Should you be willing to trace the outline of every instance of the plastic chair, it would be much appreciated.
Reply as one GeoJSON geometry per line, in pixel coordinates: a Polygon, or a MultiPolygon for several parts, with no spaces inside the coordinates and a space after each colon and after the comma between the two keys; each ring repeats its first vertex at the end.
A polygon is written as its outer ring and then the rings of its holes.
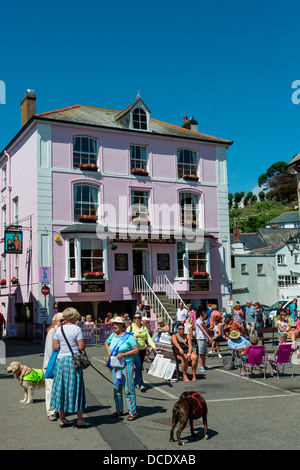
{"type": "Polygon", "coordinates": [[[263,345],[253,345],[249,346],[248,356],[248,360],[245,364],[247,376],[248,380],[249,379],[252,372],[251,368],[254,367],[258,367],[262,369],[264,373],[264,379],[266,379],[266,364],[264,358],[265,353],[263,345]]]}
{"type": "Polygon", "coordinates": [[[293,371],[291,359],[291,354],[292,344],[280,344],[278,350],[277,359],[274,360],[272,359],[268,361],[272,362],[276,367],[276,373],[278,378],[280,378],[279,371],[279,366],[282,366],[282,375],[284,375],[284,367],[288,365],[289,366],[291,367],[291,377],[293,377],[293,371]]]}

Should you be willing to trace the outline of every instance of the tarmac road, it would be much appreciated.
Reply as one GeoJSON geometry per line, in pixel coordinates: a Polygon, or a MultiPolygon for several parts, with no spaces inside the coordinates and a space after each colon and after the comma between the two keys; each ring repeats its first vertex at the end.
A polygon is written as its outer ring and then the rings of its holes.
{"type": "MultiPolygon", "coordinates": [[[[91,367],[84,371],[85,384],[87,397],[87,408],[85,416],[90,423],[89,429],[80,429],[74,428],[60,429],[58,422],[50,422],[45,415],[44,389],[35,392],[33,405],[26,405],[19,403],[23,396],[23,390],[15,379],[7,373],[5,367],[14,360],[33,368],[41,368],[43,359],[43,345],[12,339],[4,341],[6,348],[6,364],[0,364],[0,384],[1,396],[0,419],[1,450],[66,450],[141,451],[141,455],[147,455],[151,451],[164,451],[174,453],[179,451],[190,452],[202,450],[300,450],[299,410],[300,406],[300,367],[293,365],[294,377],[258,379],[249,380],[239,376],[237,371],[223,371],[222,360],[214,356],[206,361],[209,369],[204,375],[199,372],[197,382],[186,383],[181,380],[177,383],[171,383],[153,376],[144,371],[144,378],[147,385],[147,393],[137,392],[137,402],[138,420],[131,422],[127,422],[127,415],[120,419],[113,419],[110,415],[115,410],[109,370],[105,367],[103,358],[106,354],[104,346],[86,348],[93,365],[108,379],[106,380],[91,367]],[[193,390],[202,394],[208,405],[208,416],[209,440],[203,439],[203,428],[201,420],[194,422],[197,437],[191,438],[188,426],[181,435],[185,447],[169,442],[169,436],[173,404],[184,390],[193,390]]],[[[150,368],[146,362],[145,369],[150,368]]],[[[124,410],[127,410],[125,401],[124,410]]]]}

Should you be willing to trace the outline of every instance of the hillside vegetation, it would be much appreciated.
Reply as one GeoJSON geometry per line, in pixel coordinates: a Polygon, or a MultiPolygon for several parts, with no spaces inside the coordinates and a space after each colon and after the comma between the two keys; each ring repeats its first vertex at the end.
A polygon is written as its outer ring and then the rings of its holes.
{"type": "Polygon", "coordinates": [[[287,204],[283,204],[280,202],[269,200],[264,200],[266,201],[258,202],[248,203],[246,207],[239,209],[229,209],[230,225],[230,230],[232,233],[232,229],[235,219],[240,227],[241,232],[247,233],[252,232],[256,232],[258,228],[264,228],[267,223],[274,218],[285,212],[297,211],[298,207],[298,202],[296,201],[287,204]]]}

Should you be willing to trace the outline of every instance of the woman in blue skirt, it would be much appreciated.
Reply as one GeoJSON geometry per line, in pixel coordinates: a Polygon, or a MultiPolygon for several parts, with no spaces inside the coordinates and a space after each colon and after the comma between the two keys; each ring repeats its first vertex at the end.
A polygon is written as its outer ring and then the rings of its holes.
{"type": "MultiPolygon", "coordinates": [[[[90,424],[83,419],[83,412],[86,406],[85,390],[82,370],[75,369],[72,359],[72,354],[65,340],[60,326],[57,330],[54,336],[53,347],[54,351],[59,351],[55,367],[53,385],[50,403],[50,406],[59,411],[59,425],[63,428],[73,425],[73,421],[68,421],[65,417],[65,413],[77,413],[77,428],[86,428],[90,424]]],[[[74,353],[85,350],[85,345],[81,329],[75,324],[78,317],[78,313],[76,309],[72,308],[68,308],[63,311],[64,325],[63,323],[63,330],[74,353]]]]}

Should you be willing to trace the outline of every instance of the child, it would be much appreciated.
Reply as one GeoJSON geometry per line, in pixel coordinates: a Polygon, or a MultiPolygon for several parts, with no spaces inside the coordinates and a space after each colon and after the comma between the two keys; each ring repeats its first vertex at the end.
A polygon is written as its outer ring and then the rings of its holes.
{"type": "Polygon", "coordinates": [[[217,352],[219,358],[222,358],[222,355],[220,354],[219,343],[223,338],[224,340],[224,334],[221,315],[216,315],[214,318],[214,324],[213,328],[209,328],[214,330],[214,335],[212,339],[212,343],[211,350],[208,354],[213,354],[214,347],[216,348],[217,352]]]}
{"type": "Polygon", "coordinates": [[[196,322],[196,335],[198,347],[199,359],[199,363],[200,369],[201,371],[205,371],[207,369],[206,365],[207,347],[207,338],[211,343],[211,339],[207,328],[205,323],[208,317],[207,313],[205,312],[201,312],[199,317],[196,322]]]}

